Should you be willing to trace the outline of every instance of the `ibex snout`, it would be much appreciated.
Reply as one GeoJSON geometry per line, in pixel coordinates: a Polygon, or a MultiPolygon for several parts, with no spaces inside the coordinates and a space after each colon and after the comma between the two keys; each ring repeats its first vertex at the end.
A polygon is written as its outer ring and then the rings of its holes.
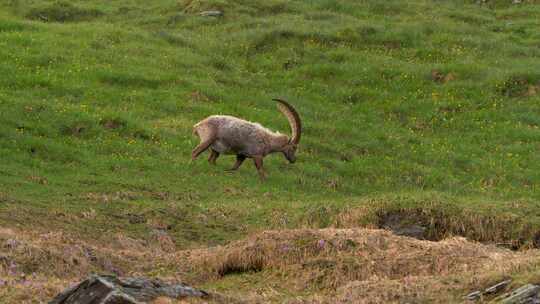
{"type": "Polygon", "coordinates": [[[286,158],[288,159],[290,163],[295,163],[296,161],[296,157],[294,156],[286,158]]]}
{"type": "Polygon", "coordinates": [[[291,163],[295,163],[296,159],[296,155],[295,157],[296,151],[296,145],[288,145],[283,151],[283,153],[286,159],[291,163]]]}

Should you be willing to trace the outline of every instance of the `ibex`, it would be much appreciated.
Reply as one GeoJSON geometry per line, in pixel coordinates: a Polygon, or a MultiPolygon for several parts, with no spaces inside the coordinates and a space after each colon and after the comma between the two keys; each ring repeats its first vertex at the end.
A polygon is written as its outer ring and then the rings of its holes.
{"type": "Polygon", "coordinates": [[[195,160],[201,153],[210,147],[209,163],[215,165],[217,157],[221,154],[232,154],[236,155],[236,161],[230,171],[235,171],[240,167],[246,158],[252,158],[259,175],[262,180],[266,178],[263,166],[263,158],[270,153],[281,152],[290,163],[294,163],[297,160],[295,155],[301,136],[301,121],[297,112],[290,104],[283,100],[279,99],[272,99],[278,102],[278,108],[286,117],[290,125],[292,134],[290,138],[286,135],[271,131],[257,123],[250,122],[233,116],[223,115],[213,115],[204,119],[193,126],[193,134],[200,138],[200,143],[192,152],[192,160],[195,160]]]}

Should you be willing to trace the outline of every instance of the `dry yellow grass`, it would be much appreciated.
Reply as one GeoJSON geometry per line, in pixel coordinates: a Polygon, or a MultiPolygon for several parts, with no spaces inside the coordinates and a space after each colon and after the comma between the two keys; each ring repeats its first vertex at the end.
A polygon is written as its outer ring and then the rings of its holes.
{"type": "MultiPolygon", "coordinates": [[[[332,277],[338,279],[363,279],[374,275],[392,278],[399,278],[405,275],[441,275],[457,272],[481,269],[486,262],[495,262],[515,258],[520,254],[496,247],[469,242],[463,238],[452,238],[439,242],[430,242],[397,236],[385,230],[347,229],[323,229],[319,230],[302,229],[292,230],[267,231],[253,236],[247,239],[208,251],[205,257],[201,255],[201,263],[217,276],[233,272],[271,268],[289,267],[300,264],[304,269],[332,268],[334,273],[332,277]],[[363,272],[356,272],[360,268],[363,272]]],[[[338,283],[329,282],[333,287],[338,283]]]]}
{"type": "Polygon", "coordinates": [[[7,303],[33,303],[50,299],[59,292],[68,286],[83,279],[91,273],[96,272],[114,273],[122,275],[129,275],[148,274],[163,264],[165,253],[160,246],[153,248],[141,241],[132,239],[119,234],[114,236],[113,240],[106,245],[86,242],[61,232],[43,232],[34,231],[30,232],[5,228],[0,228],[0,292],[0,298],[7,303]]]}
{"type": "MultiPolygon", "coordinates": [[[[218,286],[219,291],[234,299],[246,299],[251,303],[287,302],[292,303],[399,303],[404,301],[421,302],[459,302],[462,295],[472,290],[484,287],[506,277],[519,277],[535,275],[540,267],[540,253],[536,250],[515,252],[493,246],[470,242],[462,238],[451,238],[438,242],[423,241],[394,235],[388,231],[372,229],[306,229],[266,231],[224,246],[171,252],[170,248],[117,235],[107,244],[93,244],[59,232],[30,232],[1,228],[0,233],[0,298],[7,303],[31,303],[48,300],[68,286],[83,279],[91,272],[116,272],[122,275],[144,275],[179,281],[197,286],[218,286]],[[244,274],[252,278],[261,277],[272,284],[236,288],[221,284],[236,274],[244,274]]],[[[157,303],[222,303],[234,301],[217,295],[213,300],[201,301],[193,299],[173,301],[159,299],[157,303]]]]}
{"type": "MultiPolygon", "coordinates": [[[[312,296],[293,301],[313,303],[378,303],[400,302],[410,300],[414,302],[423,301],[444,303],[458,301],[463,294],[470,290],[483,287],[505,277],[520,273],[536,271],[540,256],[538,250],[515,252],[493,246],[470,242],[463,238],[451,238],[438,242],[423,241],[411,238],[397,236],[387,231],[370,229],[300,229],[302,230],[269,231],[258,234],[246,239],[199,253],[194,259],[195,268],[202,269],[209,279],[219,280],[230,274],[249,271],[262,272],[283,289],[292,293],[305,294],[307,290],[312,296]]],[[[277,301],[278,296],[263,299],[263,301],[277,301]]]]}

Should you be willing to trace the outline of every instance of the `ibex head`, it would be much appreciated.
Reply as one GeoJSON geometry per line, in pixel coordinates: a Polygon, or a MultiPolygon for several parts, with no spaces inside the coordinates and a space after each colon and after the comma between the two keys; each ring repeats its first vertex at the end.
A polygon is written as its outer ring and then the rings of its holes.
{"type": "Polygon", "coordinates": [[[301,133],[302,129],[301,122],[299,115],[295,109],[291,105],[285,101],[280,99],[272,99],[278,102],[278,107],[281,112],[285,115],[290,125],[291,129],[291,137],[284,137],[279,149],[290,163],[294,163],[296,160],[295,154],[301,137],[301,133]]]}

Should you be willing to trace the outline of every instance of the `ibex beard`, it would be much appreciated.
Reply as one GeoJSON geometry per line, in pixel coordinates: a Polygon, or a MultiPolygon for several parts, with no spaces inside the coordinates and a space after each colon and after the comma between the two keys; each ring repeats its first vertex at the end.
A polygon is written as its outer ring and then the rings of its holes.
{"type": "Polygon", "coordinates": [[[300,118],[296,110],[287,102],[281,99],[272,99],[277,102],[278,109],[284,114],[288,121],[291,128],[291,136],[272,131],[256,123],[244,120],[233,116],[225,115],[212,115],[202,120],[193,126],[193,134],[200,138],[200,143],[192,152],[192,160],[195,160],[201,153],[210,148],[209,163],[215,165],[216,161],[220,154],[236,155],[236,162],[230,170],[235,171],[240,167],[246,158],[252,158],[261,179],[264,180],[266,176],[263,167],[263,158],[271,153],[281,152],[290,163],[296,162],[296,151],[300,140],[302,127],[300,118]]]}

